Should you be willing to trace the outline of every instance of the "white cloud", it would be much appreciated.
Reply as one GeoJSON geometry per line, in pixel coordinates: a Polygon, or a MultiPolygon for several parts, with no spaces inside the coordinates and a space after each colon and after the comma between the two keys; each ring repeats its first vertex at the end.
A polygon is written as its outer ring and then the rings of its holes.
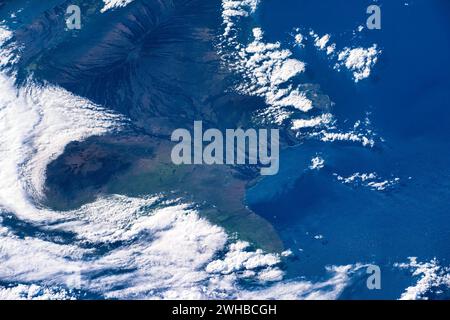
{"type": "Polygon", "coordinates": [[[135,0],[103,0],[104,4],[104,6],[101,10],[102,14],[103,13],[109,10],[126,6],[135,0]]]}
{"type": "Polygon", "coordinates": [[[325,126],[332,123],[333,119],[333,118],[332,114],[328,113],[315,117],[306,119],[293,119],[291,129],[294,130],[299,130],[305,128],[309,128],[320,127],[325,126]]]}
{"type": "MultiPolygon", "coordinates": [[[[325,51],[332,61],[336,61],[335,69],[339,71],[343,67],[351,71],[355,82],[358,82],[369,77],[373,67],[377,62],[381,51],[375,43],[372,47],[366,48],[361,47],[351,48],[347,47],[335,54],[337,45],[334,43],[330,43],[331,38],[330,34],[326,34],[321,37],[311,29],[309,35],[314,39],[314,46],[321,51],[325,51]]],[[[358,28],[358,32],[362,31],[361,26],[358,28]]]]}
{"type": "Polygon", "coordinates": [[[360,143],[364,146],[366,147],[367,146],[372,147],[375,145],[375,141],[373,139],[366,136],[364,134],[351,132],[346,132],[342,133],[338,132],[333,132],[321,131],[321,132],[317,134],[315,134],[320,136],[322,141],[326,142],[343,141],[356,142],[360,143]]]}
{"type": "Polygon", "coordinates": [[[242,242],[238,242],[230,245],[229,251],[228,251],[223,259],[215,260],[207,265],[206,270],[211,273],[216,273],[229,274],[233,272],[251,270],[264,267],[277,265],[281,262],[279,254],[265,254],[262,250],[250,251],[246,251],[250,243],[242,242]]]}
{"type": "Polygon", "coordinates": [[[0,68],[4,68],[13,64],[18,61],[18,57],[16,53],[18,49],[17,45],[13,44],[9,44],[10,40],[12,39],[13,33],[5,26],[0,23],[0,68]]]}
{"type": "Polygon", "coordinates": [[[354,270],[358,269],[358,266],[348,265],[347,266],[333,267],[327,268],[331,275],[331,276],[328,280],[321,282],[298,281],[288,282],[279,282],[273,285],[263,289],[254,291],[243,291],[238,294],[238,298],[243,299],[257,299],[268,300],[272,299],[295,300],[301,299],[306,300],[330,300],[337,299],[348,285],[350,281],[350,276],[354,270]]]}
{"type": "MultiPolygon", "coordinates": [[[[306,136],[312,138],[317,138],[325,142],[346,141],[359,143],[365,147],[374,147],[375,141],[364,132],[329,132],[330,126],[334,124],[333,117],[329,112],[308,117],[311,111],[316,109],[313,100],[319,94],[311,86],[295,84],[295,79],[304,73],[307,65],[302,61],[293,57],[293,53],[288,49],[282,47],[281,42],[264,42],[264,31],[259,27],[254,27],[248,43],[242,39],[246,38],[247,34],[241,30],[238,23],[241,19],[250,17],[256,10],[260,1],[235,1],[223,0],[222,5],[224,9],[223,15],[225,30],[218,51],[224,62],[224,67],[234,72],[242,78],[235,87],[236,91],[242,94],[264,98],[266,106],[256,112],[255,120],[265,123],[280,125],[290,124],[290,129],[296,132],[297,137],[306,136]],[[316,130],[309,134],[312,130],[316,130]]],[[[341,57],[349,58],[348,65],[360,80],[367,74],[367,70],[376,62],[376,58],[372,54],[372,50],[368,50],[361,65],[354,56],[358,52],[341,53],[341,57]]],[[[331,35],[329,34],[320,37],[313,31],[309,33],[319,50],[325,50],[331,58],[337,59],[335,43],[330,43],[331,35]]],[[[296,46],[303,44],[305,38],[297,27],[292,35],[296,46]]]]}
{"type": "Polygon", "coordinates": [[[265,110],[261,111],[260,114],[278,124],[290,118],[294,109],[305,113],[309,111],[313,108],[312,100],[308,99],[302,89],[291,84],[291,80],[305,71],[305,65],[302,61],[292,58],[292,52],[286,49],[282,49],[280,43],[267,43],[263,41],[263,31],[259,28],[255,28],[253,31],[254,40],[246,46],[238,45],[239,51],[233,54],[232,63],[227,64],[236,72],[242,76],[243,80],[236,88],[238,92],[253,96],[258,96],[264,98],[268,106],[265,110]]]}
{"type": "Polygon", "coordinates": [[[333,174],[337,177],[337,180],[345,184],[350,184],[354,186],[358,186],[360,185],[371,188],[373,190],[379,191],[383,191],[393,187],[399,183],[400,179],[398,177],[386,180],[379,177],[375,172],[369,173],[362,173],[356,172],[350,176],[346,177],[341,176],[337,174],[333,174]]]}
{"type": "Polygon", "coordinates": [[[312,170],[319,170],[323,168],[325,163],[325,162],[323,158],[319,156],[315,156],[311,161],[311,165],[308,167],[312,170]]]}
{"type": "MultiPolygon", "coordinates": [[[[2,169],[0,173],[0,204],[12,211],[22,213],[35,211],[29,206],[27,198],[31,196],[38,200],[42,198],[43,184],[47,165],[61,154],[68,143],[82,140],[89,136],[103,134],[119,126],[121,117],[112,114],[84,99],[75,96],[61,88],[49,86],[38,86],[31,83],[20,89],[16,89],[12,80],[0,73],[0,86],[2,93],[0,97],[1,112],[0,125],[2,132],[0,139],[0,165],[2,169]]],[[[47,219],[46,215],[36,215],[36,219],[47,219]]]]}
{"type": "Polygon", "coordinates": [[[328,46],[327,45],[326,51],[327,55],[330,55],[334,53],[336,49],[336,44],[332,44],[328,46]]]}
{"type": "Polygon", "coordinates": [[[261,0],[222,0],[222,17],[224,22],[225,28],[223,36],[227,38],[231,35],[232,30],[238,20],[242,17],[247,17],[255,11],[261,0]]]}
{"type": "Polygon", "coordinates": [[[298,33],[294,35],[294,40],[296,45],[302,47],[303,45],[304,36],[300,33],[298,33]]]}
{"type": "Polygon", "coordinates": [[[10,287],[4,287],[0,286],[0,300],[69,300],[73,298],[67,291],[63,289],[42,287],[34,284],[28,285],[21,284],[10,287]]]}
{"type": "MultiPolygon", "coordinates": [[[[258,113],[260,117],[280,125],[291,117],[294,111],[307,112],[314,108],[312,103],[300,86],[293,85],[292,80],[305,71],[306,66],[304,62],[292,57],[292,51],[283,48],[279,42],[269,43],[264,41],[264,31],[258,27],[253,28],[253,39],[248,43],[244,43],[236,36],[241,32],[237,22],[255,12],[260,1],[236,1],[222,0],[223,16],[225,30],[222,37],[222,42],[218,50],[225,60],[225,66],[241,76],[243,80],[234,88],[240,93],[252,96],[263,97],[268,107],[258,113]]],[[[301,40],[299,35],[296,40],[301,40]]]]}
{"type": "Polygon", "coordinates": [[[394,266],[401,269],[410,270],[413,277],[419,278],[416,284],[407,288],[400,298],[400,300],[427,300],[430,293],[438,294],[442,293],[442,290],[450,290],[450,268],[448,267],[441,266],[438,261],[434,259],[428,262],[418,262],[417,257],[410,257],[408,263],[396,263],[394,266]]]}
{"type": "Polygon", "coordinates": [[[348,70],[352,71],[355,82],[362,80],[369,77],[371,73],[372,68],[376,63],[378,61],[378,57],[380,53],[378,49],[376,43],[372,47],[368,48],[362,48],[362,47],[350,49],[351,48],[346,48],[338,54],[338,66],[345,66],[348,70]]]}
{"type": "Polygon", "coordinates": [[[291,107],[301,111],[306,112],[312,109],[312,103],[300,89],[290,86],[288,81],[305,71],[305,64],[299,60],[291,58],[292,52],[286,49],[281,49],[280,43],[267,43],[263,42],[263,32],[259,27],[253,30],[254,41],[247,46],[242,48],[236,56],[237,60],[235,70],[244,76],[244,81],[237,87],[238,91],[245,94],[259,96],[265,98],[267,104],[271,106],[275,111],[285,107],[291,107]]]}
{"type": "Polygon", "coordinates": [[[326,34],[321,37],[313,31],[311,29],[310,34],[310,35],[314,40],[314,45],[318,50],[322,51],[326,51],[327,55],[332,55],[335,51],[336,47],[336,43],[330,43],[331,36],[330,34],[326,34]]]}
{"type": "Polygon", "coordinates": [[[279,269],[275,268],[274,269],[270,268],[267,268],[259,273],[258,276],[258,280],[263,283],[268,282],[282,281],[284,274],[284,272],[279,269]]]}
{"type": "Polygon", "coordinates": [[[328,43],[330,39],[330,35],[328,34],[323,35],[325,36],[319,37],[317,35],[315,42],[315,46],[319,48],[321,50],[325,50],[328,43]]]}

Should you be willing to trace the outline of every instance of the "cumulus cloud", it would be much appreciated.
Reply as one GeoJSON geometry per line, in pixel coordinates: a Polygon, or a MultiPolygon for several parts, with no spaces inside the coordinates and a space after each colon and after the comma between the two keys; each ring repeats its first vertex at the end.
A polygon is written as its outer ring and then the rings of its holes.
{"type": "Polygon", "coordinates": [[[328,125],[332,123],[333,122],[333,118],[332,114],[328,113],[326,113],[319,116],[305,119],[293,119],[291,128],[294,130],[298,130],[306,128],[316,128],[328,125]]]}
{"type": "Polygon", "coordinates": [[[378,61],[378,57],[380,53],[376,44],[371,47],[367,48],[362,48],[362,47],[350,49],[351,48],[344,48],[338,55],[338,62],[337,67],[342,67],[343,66],[352,72],[353,74],[354,81],[357,82],[364,79],[369,77],[371,73],[372,68],[376,63],[378,61]]]}
{"type": "MultiPolygon", "coordinates": [[[[335,122],[331,113],[327,112],[320,114],[322,108],[315,105],[314,99],[319,93],[307,85],[296,85],[296,79],[306,71],[306,63],[294,57],[292,51],[283,47],[280,42],[264,42],[264,31],[259,27],[254,27],[248,43],[244,41],[247,36],[239,27],[239,23],[242,19],[250,17],[257,9],[259,1],[234,1],[222,0],[225,31],[222,36],[222,41],[218,49],[225,63],[225,67],[234,72],[242,78],[234,88],[240,93],[251,96],[258,96],[265,100],[266,106],[257,111],[255,119],[264,123],[269,123],[281,126],[287,124],[298,138],[303,137],[314,138],[326,142],[346,141],[360,144],[365,147],[373,147],[375,142],[370,132],[337,130],[334,126],[335,122]]],[[[345,50],[336,54],[336,44],[331,42],[331,34],[320,36],[310,30],[308,37],[312,38],[314,44],[319,50],[326,51],[328,56],[344,66],[348,66],[354,74],[358,81],[368,76],[371,67],[376,63],[378,52],[374,53],[372,49],[359,51],[345,50]]],[[[297,27],[293,32],[294,46],[303,47],[306,38],[297,27]]]]}
{"type": "Polygon", "coordinates": [[[315,37],[315,45],[318,49],[323,50],[325,50],[327,45],[330,40],[330,35],[328,34],[323,35],[325,36],[319,37],[319,36],[314,34],[313,36],[315,37]]]}
{"type": "Polygon", "coordinates": [[[5,26],[0,23],[0,68],[5,68],[15,64],[18,60],[17,50],[19,49],[17,44],[13,43],[12,39],[13,33],[5,26]]]}
{"type": "Polygon", "coordinates": [[[135,0],[103,0],[104,4],[104,6],[101,10],[102,14],[103,13],[109,10],[117,8],[124,7],[133,2],[135,0]]]}
{"type": "Polygon", "coordinates": [[[239,293],[238,297],[242,299],[258,299],[267,300],[272,299],[295,300],[312,300],[316,299],[321,300],[333,300],[338,298],[346,287],[349,285],[351,274],[359,268],[357,265],[345,265],[347,266],[333,267],[329,267],[328,271],[331,275],[328,280],[321,282],[298,281],[292,282],[279,282],[267,288],[253,291],[243,291],[239,293]]]}
{"type": "MultiPolygon", "coordinates": [[[[305,65],[302,61],[292,58],[292,52],[286,49],[282,49],[280,43],[265,43],[263,40],[263,32],[259,27],[253,30],[254,41],[239,51],[237,55],[236,70],[246,79],[237,87],[237,91],[250,95],[262,96],[275,113],[283,114],[283,107],[290,107],[299,110],[303,112],[307,112],[313,108],[312,103],[299,88],[296,88],[289,84],[290,80],[305,71],[305,65]]],[[[281,118],[277,121],[280,122],[285,119],[281,118]]],[[[286,109],[285,116],[289,115],[286,109]]]]}
{"type": "Polygon", "coordinates": [[[279,255],[273,254],[266,254],[261,250],[259,249],[255,251],[247,251],[249,243],[240,241],[232,244],[223,259],[215,260],[208,264],[206,270],[211,273],[218,273],[227,274],[238,271],[246,271],[268,266],[273,266],[281,262],[279,255]]]}
{"type": "Polygon", "coordinates": [[[361,185],[377,191],[383,191],[393,187],[400,182],[400,178],[396,177],[391,179],[384,179],[379,177],[375,172],[369,173],[361,173],[357,172],[347,177],[344,177],[337,174],[333,174],[336,176],[337,180],[343,182],[341,183],[348,184],[354,186],[359,186],[361,185]]]}
{"type": "MultiPolygon", "coordinates": [[[[219,51],[225,62],[226,67],[242,77],[242,81],[237,84],[235,88],[239,93],[263,98],[268,106],[258,112],[258,117],[264,121],[281,125],[285,122],[289,122],[296,119],[295,114],[299,112],[306,114],[315,108],[312,101],[308,94],[308,90],[303,86],[295,84],[295,79],[306,70],[306,64],[302,61],[293,57],[293,53],[288,49],[284,48],[280,42],[264,42],[264,31],[259,27],[253,28],[250,42],[243,41],[238,22],[242,19],[250,16],[257,8],[259,1],[234,1],[222,0],[223,18],[225,29],[219,51]]],[[[298,46],[302,42],[303,36],[297,32],[296,40],[298,46]]]]}
{"type": "Polygon", "coordinates": [[[325,160],[321,157],[319,156],[315,156],[317,157],[312,158],[311,163],[309,167],[312,170],[319,170],[323,168],[325,164],[325,160]]]}
{"type": "MultiPolygon", "coordinates": [[[[339,51],[337,51],[337,43],[331,43],[331,35],[327,34],[320,36],[312,30],[308,33],[313,41],[314,46],[320,51],[325,51],[331,61],[335,61],[334,65],[335,69],[339,71],[343,68],[349,70],[352,74],[354,81],[358,82],[369,77],[374,66],[377,62],[381,51],[375,43],[370,47],[366,48],[362,47],[346,47],[339,51]]],[[[361,26],[357,31],[362,31],[361,26]]]]}
{"type": "Polygon", "coordinates": [[[20,284],[14,286],[8,287],[4,287],[0,286],[0,300],[70,300],[74,298],[70,293],[63,289],[57,288],[52,288],[42,287],[34,284],[30,285],[20,284]]]}
{"type": "Polygon", "coordinates": [[[313,135],[320,136],[321,141],[328,142],[343,141],[343,142],[347,141],[348,142],[356,142],[361,144],[366,147],[366,146],[373,147],[375,143],[375,141],[371,138],[367,137],[366,135],[362,133],[346,132],[336,132],[322,131],[319,133],[317,133],[313,135]]]}
{"type": "Polygon", "coordinates": [[[303,44],[304,36],[299,32],[294,35],[294,41],[296,46],[302,47],[304,46],[303,44]]]}
{"type": "Polygon", "coordinates": [[[426,262],[419,262],[417,257],[410,257],[408,262],[404,263],[396,263],[394,266],[400,269],[409,270],[414,278],[418,278],[417,283],[405,289],[405,292],[401,295],[400,300],[427,300],[430,295],[442,294],[444,290],[448,292],[450,289],[450,267],[442,266],[436,259],[426,262]]]}
{"type": "Polygon", "coordinates": [[[327,55],[331,55],[335,52],[336,48],[336,44],[334,43],[330,43],[331,38],[331,34],[326,34],[320,37],[320,36],[313,31],[311,30],[309,34],[313,39],[314,41],[314,45],[317,49],[321,51],[326,51],[327,55]]]}
{"type": "Polygon", "coordinates": [[[233,28],[240,18],[247,17],[253,13],[254,13],[260,2],[260,0],[222,0],[222,16],[223,22],[225,26],[223,36],[229,40],[227,41],[231,41],[235,39],[235,35],[231,35],[233,28]]]}

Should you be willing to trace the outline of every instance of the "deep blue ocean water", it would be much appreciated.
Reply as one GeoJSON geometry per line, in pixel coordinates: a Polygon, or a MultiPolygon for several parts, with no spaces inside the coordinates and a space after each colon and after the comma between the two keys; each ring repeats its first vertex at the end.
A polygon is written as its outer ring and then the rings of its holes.
{"type": "MultiPolygon", "coordinates": [[[[247,192],[247,203],[257,212],[271,221],[288,247],[298,254],[298,259],[287,267],[291,276],[320,276],[325,265],[335,265],[359,262],[370,262],[380,265],[382,270],[382,291],[368,291],[362,284],[346,293],[352,298],[396,298],[411,281],[392,269],[392,263],[414,255],[425,261],[436,257],[445,263],[449,261],[450,221],[450,170],[449,166],[450,152],[450,3],[446,1],[406,1],[411,5],[405,6],[403,1],[379,1],[382,12],[382,30],[363,30],[365,44],[377,43],[383,52],[369,79],[355,85],[347,73],[337,73],[317,51],[299,49],[294,55],[304,58],[314,73],[310,76],[336,104],[333,111],[340,119],[353,121],[368,111],[374,128],[385,140],[381,147],[370,150],[349,146],[316,145],[309,143],[284,151],[281,157],[281,170],[279,176],[268,178],[247,192]],[[334,179],[332,173],[370,172],[375,171],[385,176],[394,175],[402,181],[393,190],[382,192],[344,185],[334,179]],[[319,152],[325,160],[325,168],[318,172],[307,170],[310,159],[319,152]],[[322,240],[313,239],[317,235],[324,235],[322,240]]],[[[330,33],[336,42],[352,43],[354,35],[348,31],[365,24],[365,9],[372,1],[293,1],[286,1],[280,6],[278,1],[267,1],[263,3],[259,19],[270,39],[286,38],[289,31],[297,27],[314,30],[319,34],[330,33]]]]}

